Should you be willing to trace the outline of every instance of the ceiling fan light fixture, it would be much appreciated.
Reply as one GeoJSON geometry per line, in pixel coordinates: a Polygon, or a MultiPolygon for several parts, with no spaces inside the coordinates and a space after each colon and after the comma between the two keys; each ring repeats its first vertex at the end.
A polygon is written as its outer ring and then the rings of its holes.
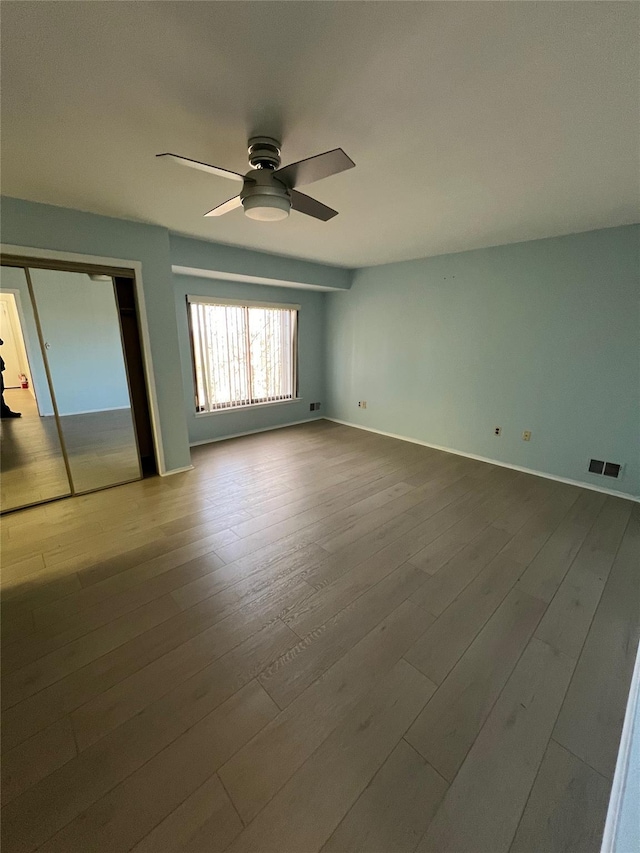
{"type": "Polygon", "coordinates": [[[273,195],[255,195],[246,197],[242,201],[245,214],[249,218],[260,221],[277,221],[285,219],[289,216],[291,204],[289,198],[273,195]]]}

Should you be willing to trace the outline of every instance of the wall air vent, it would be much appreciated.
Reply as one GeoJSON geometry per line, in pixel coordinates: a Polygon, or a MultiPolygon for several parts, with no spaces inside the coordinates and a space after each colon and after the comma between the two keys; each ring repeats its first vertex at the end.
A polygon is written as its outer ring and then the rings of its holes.
{"type": "Polygon", "coordinates": [[[621,468],[621,464],[607,462],[605,464],[603,474],[609,477],[617,478],[620,476],[621,468]]]}
{"type": "Polygon", "coordinates": [[[588,468],[588,472],[614,478],[620,478],[622,471],[622,465],[617,463],[606,462],[602,460],[591,459],[588,468]]]}

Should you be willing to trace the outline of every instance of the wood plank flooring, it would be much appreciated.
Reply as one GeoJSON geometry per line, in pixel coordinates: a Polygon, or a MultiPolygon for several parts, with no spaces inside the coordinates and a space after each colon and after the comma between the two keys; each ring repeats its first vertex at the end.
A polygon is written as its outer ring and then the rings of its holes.
{"type": "Polygon", "coordinates": [[[2,640],[2,840],[4,853],[119,853],[197,853],[415,853],[596,853],[599,849],[640,626],[640,505],[628,501],[322,421],[195,449],[193,472],[141,481],[3,517],[2,640]]]}

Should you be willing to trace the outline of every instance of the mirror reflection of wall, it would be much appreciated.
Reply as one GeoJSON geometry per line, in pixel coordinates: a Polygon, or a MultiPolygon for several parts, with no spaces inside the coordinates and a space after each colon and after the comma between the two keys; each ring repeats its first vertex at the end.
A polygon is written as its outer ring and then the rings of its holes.
{"type": "Polygon", "coordinates": [[[73,484],[76,493],[92,490],[139,478],[141,474],[113,280],[107,276],[92,276],[82,273],[42,269],[30,269],[31,280],[73,484]]]}
{"type": "Polygon", "coordinates": [[[4,363],[2,378],[4,383],[2,417],[0,428],[0,468],[1,472],[0,509],[4,511],[72,494],[56,422],[25,272],[22,268],[2,266],[0,280],[0,338],[3,342],[0,352],[4,363]],[[10,416],[11,411],[21,417],[10,416]]]}

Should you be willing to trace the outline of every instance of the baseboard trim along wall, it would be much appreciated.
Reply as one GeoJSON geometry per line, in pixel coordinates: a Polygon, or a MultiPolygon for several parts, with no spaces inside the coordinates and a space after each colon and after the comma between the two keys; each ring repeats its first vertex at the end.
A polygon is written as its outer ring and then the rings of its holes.
{"type": "Polygon", "coordinates": [[[632,850],[637,840],[637,792],[640,785],[640,765],[638,761],[640,736],[640,648],[636,658],[625,716],[601,849],[601,853],[627,853],[632,850]]]}
{"type": "Polygon", "coordinates": [[[258,433],[270,431],[303,424],[325,419],[329,420],[328,418],[316,417],[270,426],[264,427],[243,432],[229,434],[223,436],[206,439],[190,443],[190,447],[199,446],[209,444],[258,433]]]}
{"type": "Polygon", "coordinates": [[[627,493],[601,487],[592,484],[563,477],[498,460],[431,443],[418,439],[385,431],[335,418],[325,416],[324,419],[343,425],[424,446],[441,451],[469,458],[541,477],[622,498],[640,503],[640,497],[627,493]]]}
{"type": "Polygon", "coordinates": [[[162,477],[167,477],[172,475],[189,471],[194,469],[194,465],[190,465],[170,470],[158,473],[162,477]]]}

